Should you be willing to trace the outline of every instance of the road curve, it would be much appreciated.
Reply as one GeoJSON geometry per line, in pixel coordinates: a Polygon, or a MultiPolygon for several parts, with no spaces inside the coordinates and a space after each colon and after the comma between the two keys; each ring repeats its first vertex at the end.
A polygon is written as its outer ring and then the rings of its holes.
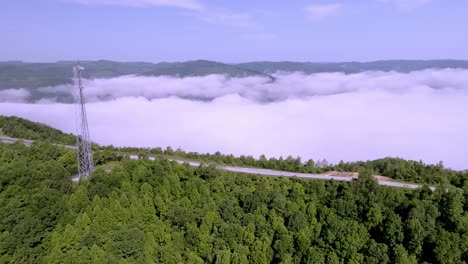
{"type": "MultiPolygon", "coordinates": [[[[217,168],[221,170],[242,173],[260,175],[270,176],[285,177],[295,177],[308,179],[327,180],[347,181],[351,181],[356,178],[348,176],[336,176],[325,174],[321,174],[299,173],[266,169],[254,168],[232,166],[228,166],[218,165],[217,168]]],[[[379,185],[403,188],[414,189],[420,188],[423,186],[421,185],[401,182],[384,180],[376,180],[379,185]]],[[[13,143],[19,141],[23,142],[25,145],[29,146],[35,141],[31,140],[22,139],[0,136],[0,142],[9,143],[13,143]]],[[[200,162],[178,160],[176,159],[168,159],[172,161],[175,161],[180,164],[188,163],[190,166],[194,166],[196,167],[200,166],[200,162]]],[[[53,145],[64,147],[75,151],[78,147],[74,146],[60,144],[55,144],[53,145]]],[[[129,159],[138,159],[138,155],[129,155],[129,159]]],[[[76,174],[72,180],[77,182],[79,179],[76,174]]],[[[429,187],[433,192],[436,187],[430,186],[429,187]]],[[[155,160],[155,157],[149,157],[150,160],[155,160]]]]}
{"type": "MultiPolygon", "coordinates": [[[[229,166],[217,165],[216,167],[221,170],[242,173],[258,175],[272,176],[281,177],[293,177],[309,179],[326,180],[348,181],[352,181],[356,179],[356,178],[348,176],[336,176],[325,174],[320,174],[300,173],[284,171],[272,170],[268,169],[252,168],[245,167],[229,166]]],[[[400,182],[384,180],[376,180],[379,185],[395,187],[413,189],[417,189],[422,187],[422,185],[400,182]]],[[[170,159],[168,160],[175,161],[180,164],[188,163],[190,166],[194,166],[196,167],[200,166],[200,162],[178,160],[174,159],[170,159]]],[[[129,155],[129,159],[138,159],[138,156],[134,155],[129,155]]],[[[433,192],[436,187],[430,186],[429,187],[433,192]]],[[[150,160],[154,160],[154,157],[149,157],[150,160]]]]}

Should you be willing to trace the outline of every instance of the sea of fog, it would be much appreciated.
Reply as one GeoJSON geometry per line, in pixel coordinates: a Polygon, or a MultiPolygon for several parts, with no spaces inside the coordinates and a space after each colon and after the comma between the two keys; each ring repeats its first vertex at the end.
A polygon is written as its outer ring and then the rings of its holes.
{"type": "MultiPolygon", "coordinates": [[[[88,101],[87,110],[92,140],[100,144],[117,146],[162,147],[170,146],[188,151],[248,155],[273,157],[299,156],[304,159],[326,159],[330,162],[365,160],[391,156],[433,163],[444,161],[445,166],[457,169],[468,169],[468,70],[445,69],[441,70],[427,70],[408,73],[384,72],[366,72],[357,74],[327,73],[307,75],[299,73],[277,73],[275,82],[260,77],[230,78],[219,75],[183,78],[126,76],[110,79],[86,80],[85,91],[88,101]]],[[[19,116],[47,124],[67,132],[76,132],[75,117],[76,109],[74,105],[56,102],[55,96],[71,93],[74,89],[70,86],[38,88],[43,92],[51,95],[34,103],[25,103],[29,95],[28,89],[9,89],[0,91],[0,114],[19,116]]]]}

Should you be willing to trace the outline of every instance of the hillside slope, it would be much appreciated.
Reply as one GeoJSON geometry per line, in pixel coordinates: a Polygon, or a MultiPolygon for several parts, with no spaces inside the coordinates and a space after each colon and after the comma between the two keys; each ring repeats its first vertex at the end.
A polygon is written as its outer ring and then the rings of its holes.
{"type": "MultiPolygon", "coordinates": [[[[286,158],[281,157],[268,159],[263,155],[257,159],[251,156],[244,156],[236,157],[230,154],[226,155],[218,152],[213,154],[204,154],[184,151],[179,149],[175,151],[168,147],[164,150],[159,147],[150,149],[146,148],[142,149],[129,147],[117,148],[110,146],[102,146],[94,145],[95,150],[103,150],[95,152],[95,161],[99,163],[112,157],[125,153],[140,154],[144,156],[150,154],[157,157],[210,163],[220,165],[228,165],[242,167],[248,167],[300,173],[313,173],[318,174],[333,171],[339,174],[344,172],[355,173],[365,170],[369,170],[375,175],[383,175],[395,180],[432,185],[451,185],[460,188],[468,187],[468,171],[462,172],[443,167],[442,161],[438,164],[426,164],[422,162],[390,157],[374,160],[350,162],[341,162],[337,164],[330,164],[325,160],[319,160],[315,161],[311,159],[303,162],[300,157],[294,158],[290,156],[286,158]]],[[[65,133],[49,126],[17,117],[0,116],[0,135],[23,139],[40,140],[47,140],[54,143],[59,143],[67,145],[76,145],[76,139],[74,135],[65,133]]]]}
{"type": "MultiPolygon", "coordinates": [[[[257,76],[264,76],[269,77],[266,74],[247,69],[243,69],[235,66],[222,63],[203,60],[171,63],[158,63],[158,64],[142,62],[124,62],[106,61],[103,60],[99,61],[83,61],[79,63],[86,68],[83,72],[83,77],[92,79],[116,77],[126,75],[134,75],[157,76],[166,75],[176,77],[201,76],[211,74],[221,74],[234,77],[257,76]]],[[[77,62],[66,61],[61,62],[51,63],[4,62],[0,62],[0,89],[33,88],[70,84],[72,83],[72,68],[77,62]]]]}
{"type": "Polygon", "coordinates": [[[203,76],[211,74],[217,74],[226,75],[232,77],[237,77],[260,76],[269,77],[268,75],[254,70],[246,69],[233,65],[226,64],[218,62],[203,60],[192,61],[171,63],[162,63],[156,64],[152,70],[151,70],[140,75],[153,76],[165,76],[184,77],[203,76]]]}
{"type": "Polygon", "coordinates": [[[74,184],[70,181],[72,170],[76,170],[75,155],[72,151],[43,142],[27,147],[22,144],[0,144],[0,259],[0,263],[383,263],[462,263],[468,259],[467,201],[459,191],[408,190],[380,187],[366,174],[355,182],[315,181],[297,179],[254,176],[220,171],[212,167],[192,167],[162,159],[152,161],[147,159],[114,161],[111,171],[100,167],[87,179],[74,184]]]}
{"type": "MultiPolygon", "coordinates": [[[[364,62],[313,63],[309,62],[273,62],[267,61],[232,64],[203,60],[199,60],[183,62],[164,62],[160,63],[134,62],[121,62],[102,60],[98,61],[82,61],[81,63],[85,68],[83,76],[91,79],[116,77],[126,75],[162,76],[163,75],[176,77],[203,76],[211,74],[220,74],[232,77],[261,76],[275,80],[270,74],[280,71],[287,72],[303,72],[307,74],[325,72],[335,72],[354,73],[366,71],[388,71],[407,72],[435,68],[439,69],[448,68],[455,68],[468,69],[468,61],[454,60],[429,60],[425,61],[415,60],[403,60],[364,62]]],[[[77,62],[63,61],[51,63],[35,63],[11,61],[9,62],[0,62],[0,89],[10,89],[25,88],[29,89],[67,84],[72,84],[72,68],[77,62]]]]}
{"type": "Polygon", "coordinates": [[[67,134],[59,130],[43,124],[35,122],[30,121],[19,117],[11,116],[0,116],[0,128],[3,135],[15,138],[35,140],[48,140],[55,143],[59,143],[73,145],[75,144],[76,140],[75,136],[71,134],[67,134]]]}
{"type": "Polygon", "coordinates": [[[329,72],[357,73],[367,71],[393,71],[405,73],[421,70],[430,69],[442,69],[449,68],[468,69],[468,61],[458,60],[389,60],[387,61],[361,62],[348,62],[326,63],[298,62],[292,62],[288,61],[282,62],[272,62],[268,61],[260,62],[253,62],[236,64],[238,67],[255,71],[269,74],[277,72],[302,72],[307,74],[329,72]]]}

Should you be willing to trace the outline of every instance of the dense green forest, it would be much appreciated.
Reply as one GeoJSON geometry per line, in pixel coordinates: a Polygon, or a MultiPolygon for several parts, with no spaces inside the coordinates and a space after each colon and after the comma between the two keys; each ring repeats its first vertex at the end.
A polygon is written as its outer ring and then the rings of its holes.
{"type": "Polygon", "coordinates": [[[219,152],[212,154],[206,153],[186,152],[180,149],[174,150],[168,146],[166,149],[158,148],[149,148],[145,149],[137,148],[116,148],[112,146],[103,146],[98,149],[116,153],[132,153],[141,156],[152,156],[183,159],[197,161],[202,161],[209,164],[229,165],[253,167],[294,172],[305,173],[324,173],[329,171],[350,172],[358,172],[362,170],[367,170],[371,171],[373,175],[383,175],[397,180],[404,181],[427,184],[439,184],[444,185],[449,184],[461,188],[468,185],[468,171],[457,171],[444,167],[443,162],[439,162],[439,164],[426,164],[421,161],[413,161],[389,157],[381,159],[368,161],[348,162],[341,161],[337,164],[332,164],[324,160],[311,160],[304,161],[299,157],[295,157],[289,156],[285,158],[267,158],[262,154],[257,160],[252,156],[244,156],[236,157],[230,154],[225,156],[219,152]]]}
{"type": "Polygon", "coordinates": [[[71,144],[69,145],[75,144],[76,140],[74,136],[70,134],[66,134],[59,130],[43,124],[34,122],[21,118],[13,116],[4,116],[0,115],[0,129],[1,133],[7,136],[17,138],[23,139],[38,140],[49,140],[55,143],[71,144]]]}
{"type": "Polygon", "coordinates": [[[187,153],[180,150],[164,149],[137,149],[94,146],[96,170],[89,178],[76,182],[71,181],[77,170],[75,153],[50,142],[66,142],[65,138],[72,137],[57,130],[19,118],[1,117],[6,135],[38,139],[29,147],[19,142],[12,144],[0,143],[0,248],[0,263],[468,263],[468,185],[467,174],[446,169],[442,164],[432,165],[398,159],[389,159],[331,165],[324,161],[301,162],[300,158],[272,159],[228,155],[187,153]],[[229,164],[307,172],[319,172],[333,169],[345,171],[360,171],[359,180],[352,182],[322,181],[249,175],[222,171],[211,165],[196,167],[169,161],[166,157],[179,157],[200,160],[215,164],[229,164]],[[440,184],[434,192],[427,188],[415,190],[379,186],[372,177],[377,171],[396,177],[411,172],[423,181],[434,181],[440,184]],[[126,158],[125,153],[138,153],[142,159],[132,160],[126,158]],[[147,159],[150,154],[157,157],[155,161],[147,159]]]}
{"type": "Polygon", "coordinates": [[[30,148],[20,143],[0,145],[0,263],[425,263],[464,263],[468,261],[468,198],[465,193],[453,189],[432,191],[428,189],[410,190],[378,186],[370,176],[370,171],[362,171],[358,181],[350,183],[253,176],[225,172],[204,166],[196,168],[162,159],[153,161],[146,159],[113,161],[112,170],[101,166],[87,179],[74,184],[70,179],[76,170],[75,155],[72,151],[44,142],[36,142],[30,148]]]}
{"type": "MultiPolygon", "coordinates": [[[[120,159],[124,154],[137,154],[144,157],[149,155],[166,158],[175,158],[200,161],[210,164],[244,166],[287,171],[303,173],[324,173],[329,171],[352,172],[358,172],[362,170],[370,170],[375,175],[382,175],[398,180],[426,184],[446,185],[447,184],[462,188],[468,184],[468,171],[456,171],[444,167],[442,161],[437,164],[426,164],[421,161],[413,161],[390,157],[371,161],[345,162],[341,161],[337,164],[331,164],[325,160],[312,160],[302,161],[300,157],[270,158],[268,159],[263,155],[256,159],[252,156],[244,156],[236,157],[230,154],[226,155],[217,152],[213,154],[206,153],[186,152],[180,149],[174,150],[170,147],[164,148],[118,148],[111,146],[102,146],[94,145],[98,164],[120,159]]],[[[43,124],[32,122],[23,118],[15,117],[0,116],[0,127],[5,135],[17,138],[37,140],[48,140],[52,142],[73,145],[75,144],[75,137],[43,124]]]]}

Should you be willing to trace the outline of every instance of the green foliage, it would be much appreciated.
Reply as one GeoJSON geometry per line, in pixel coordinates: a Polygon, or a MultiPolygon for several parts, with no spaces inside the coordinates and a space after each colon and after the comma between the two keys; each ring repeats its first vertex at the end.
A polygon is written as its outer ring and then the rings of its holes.
{"type": "Polygon", "coordinates": [[[221,171],[212,166],[203,165],[197,168],[163,159],[150,160],[146,159],[134,160],[115,158],[111,152],[102,152],[102,162],[111,161],[113,165],[109,170],[99,167],[89,178],[76,183],[70,182],[72,163],[71,151],[45,142],[37,142],[29,148],[20,143],[0,145],[0,263],[327,263],[462,263],[468,259],[467,226],[468,214],[465,207],[464,194],[459,190],[450,189],[431,192],[426,189],[410,190],[378,186],[371,176],[372,169],[362,170],[360,179],[352,182],[319,181],[288,178],[264,177],[221,171]]]}
{"type": "MultiPolygon", "coordinates": [[[[290,156],[285,159],[281,157],[277,159],[273,158],[267,159],[263,154],[257,160],[252,156],[244,156],[236,157],[230,154],[224,155],[218,152],[213,154],[192,152],[185,152],[179,149],[175,151],[168,147],[164,152],[161,148],[156,148],[144,151],[149,154],[168,158],[173,158],[200,161],[210,164],[230,165],[261,168],[302,173],[324,173],[329,171],[350,172],[364,172],[369,179],[373,175],[380,175],[403,181],[436,185],[445,185],[449,184],[461,188],[468,188],[468,171],[456,171],[445,168],[441,162],[435,165],[431,164],[426,164],[420,161],[405,160],[400,158],[387,158],[369,161],[350,162],[346,163],[342,161],[338,164],[334,165],[329,163],[325,160],[310,160],[303,162],[300,157],[295,157],[290,156]]],[[[143,149],[133,148],[123,148],[117,149],[110,146],[105,148],[126,153],[139,153],[143,149]]]]}
{"type": "MultiPolygon", "coordinates": [[[[72,72],[72,67],[77,63],[73,61],[61,61],[63,62],[49,63],[10,62],[0,62],[0,87],[5,88],[34,88],[51,86],[67,84],[71,84],[72,72]]],[[[135,62],[125,63],[101,60],[99,61],[84,61],[80,62],[86,69],[83,75],[87,78],[91,77],[96,78],[106,78],[132,74],[139,74],[151,70],[155,65],[151,63],[145,63],[135,62]]],[[[40,91],[33,90],[37,96],[43,96],[40,91]]]]}
{"type": "Polygon", "coordinates": [[[218,62],[203,60],[197,60],[195,61],[180,62],[170,63],[161,63],[154,65],[153,69],[142,74],[144,75],[161,76],[174,76],[178,77],[197,76],[203,76],[211,74],[220,74],[229,76],[234,77],[259,76],[271,77],[267,75],[253,70],[245,69],[231,65],[218,62]]]}
{"type": "Polygon", "coordinates": [[[0,144],[0,209],[0,256],[0,263],[32,263],[48,254],[44,250],[45,243],[50,239],[51,232],[58,225],[59,221],[67,212],[67,206],[63,197],[72,193],[71,175],[58,160],[68,154],[70,151],[56,146],[44,143],[35,143],[31,147],[27,147],[21,143],[13,144],[0,144]]]}
{"type": "MultiPolygon", "coordinates": [[[[100,60],[101,61],[83,61],[79,63],[85,67],[84,78],[108,78],[127,75],[172,76],[176,77],[197,76],[201,76],[211,74],[220,74],[237,77],[246,76],[263,76],[270,77],[269,75],[253,70],[241,68],[233,65],[210,61],[202,60],[182,62],[167,63],[165,62],[156,64],[143,62],[120,62],[100,60]]],[[[0,89],[17,88],[25,88],[30,89],[33,94],[29,99],[33,101],[45,97],[50,96],[47,92],[41,91],[33,88],[70,84],[72,83],[72,67],[77,63],[72,61],[63,61],[54,63],[5,62],[0,62],[0,89]]],[[[65,94],[54,94],[55,97],[59,96],[58,100],[67,102],[73,99],[65,94]]]]}
{"type": "Polygon", "coordinates": [[[61,131],[40,123],[36,123],[22,118],[11,116],[0,116],[0,127],[2,130],[4,135],[11,137],[23,139],[38,140],[49,140],[55,143],[59,143],[71,145],[75,145],[76,137],[70,134],[66,134],[61,131]]]}
{"type": "Polygon", "coordinates": [[[246,69],[254,70],[259,72],[270,73],[274,73],[279,71],[286,72],[302,72],[306,73],[333,72],[356,73],[366,71],[385,71],[408,72],[433,68],[468,68],[468,62],[460,60],[389,60],[385,61],[363,62],[310,63],[312,62],[292,62],[288,61],[278,62],[265,61],[261,62],[252,62],[237,64],[237,66],[246,69]]]}

